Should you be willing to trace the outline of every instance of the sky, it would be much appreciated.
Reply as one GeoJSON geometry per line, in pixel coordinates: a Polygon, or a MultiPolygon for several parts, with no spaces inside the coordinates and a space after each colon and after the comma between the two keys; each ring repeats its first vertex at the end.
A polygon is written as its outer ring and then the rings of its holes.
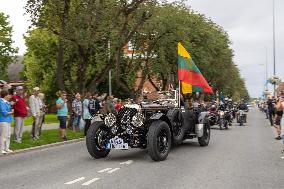
{"type": "MultiPolygon", "coordinates": [[[[240,70],[241,76],[245,79],[247,88],[251,97],[260,97],[264,89],[265,77],[265,66],[267,61],[267,67],[268,77],[273,76],[273,35],[272,24],[273,16],[272,12],[273,8],[272,4],[273,0],[187,0],[186,3],[189,6],[195,11],[205,15],[206,17],[211,18],[214,22],[223,27],[225,31],[227,31],[232,42],[231,46],[235,54],[234,61],[240,70]]],[[[13,33],[14,47],[18,47],[20,55],[24,54],[26,50],[25,42],[23,36],[28,29],[30,23],[28,22],[29,18],[25,13],[24,7],[27,0],[0,0],[0,11],[10,16],[10,22],[13,27],[13,33]]],[[[284,18],[284,0],[275,0],[276,48],[276,75],[277,75],[284,80],[284,26],[283,22],[284,18]]],[[[269,87],[270,91],[272,88],[270,85],[269,87]]]]}

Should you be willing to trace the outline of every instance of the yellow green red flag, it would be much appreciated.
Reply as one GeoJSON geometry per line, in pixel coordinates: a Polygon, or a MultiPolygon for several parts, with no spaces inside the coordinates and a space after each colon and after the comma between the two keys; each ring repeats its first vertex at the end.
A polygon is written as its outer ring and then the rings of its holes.
{"type": "Polygon", "coordinates": [[[184,94],[193,93],[191,92],[196,92],[213,93],[212,89],[207,82],[196,65],[195,64],[192,59],[189,52],[183,47],[181,43],[178,43],[178,79],[181,83],[181,92],[184,94]]]}

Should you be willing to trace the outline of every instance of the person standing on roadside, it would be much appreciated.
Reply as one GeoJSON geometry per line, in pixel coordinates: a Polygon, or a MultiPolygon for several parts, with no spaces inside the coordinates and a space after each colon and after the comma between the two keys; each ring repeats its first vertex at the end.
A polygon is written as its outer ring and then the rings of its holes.
{"type": "Polygon", "coordinates": [[[65,141],[67,141],[66,132],[66,124],[68,112],[67,103],[67,93],[65,91],[61,91],[60,96],[57,100],[56,102],[57,114],[58,119],[60,124],[59,125],[59,133],[61,138],[65,141]]]}
{"type": "Polygon", "coordinates": [[[121,99],[118,99],[116,104],[115,105],[115,109],[117,113],[118,113],[120,109],[121,109],[123,105],[121,99]]]}
{"type": "Polygon", "coordinates": [[[268,116],[271,126],[274,126],[273,120],[274,114],[274,107],[273,100],[271,96],[270,95],[267,101],[268,115],[268,116]]]}
{"type": "Polygon", "coordinates": [[[14,132],[15,142],[18,143],[22,143],[22,137],[24,124],[24,120],[27,116],[28,114],[28,110],[27,105],[25,101],[24,91],[22,86],[18,86],[17,88],[16,86],[16,96],[15,94],[12,98],[14,113],[14,132]]]}
{"type": "Polygon", "coordinates": [[[94,114],[92,116],[96,115],[96,114],[100,113],[101,105],[101,101],[97,92],[93,97],[93,99],[95,102],[95,106],[96,108],[94,114]]]}
{"type": "Polygon", "coordinates": [[[89,92],[87,92],[85,98],[83,102],[83,118],[85,122],[84,133],[85,137],[86,135],[88,130],[91,124],[91,120],[92,116],[90,112],[93,108],[95,111],[95,101],[93,104],[89,103],[93,100],[93,97],[91,93],[89,92]]]}
{"type": "Polygon", "coordinates": [[[105,104],[106,108],[106,112],[107,114],[110,113],[116,113],[115,109],[115,105],[113,101],[114,97],[110,95],[111,96],[108,96],[105,104]]]}
{"type": "Polygon", "coordinates": [[[72,128],[74,132],[77,131],[79,131],[80,120],[82,115],[82,107],[81,96],[78,92],[75,96],[75,98],[73,102],[72,103],[73,117],[74,117],[73,119],[72,128]]]}
{"type": "Polygon", "coordinates": [[[281,121],[283,114],[283,105],[280,98],[279,98],[277,99],[276,100],[276,106],[275,104],[276,113],[275,126],[277,133],[278,136],[274,139],[279,140],[283,139],[281,137],[281,121]]]}
{"type": "Polygon", "coordinates": [[[90,115],[94,117],[97,112],[96,106],[96,102],[95,95],[94,96],[90,96],[88,99],[89,103],[88,106],[88,108],[90,115]]]}
{"type": "Polygon", "coordinates": [[[39,93],[39,98],[40,98],[42,103],[41,110],[41,115],[42,117],[39,129],[39,136],[41,136],[41,133],[43,124],[45,121],[46,106],[44,101],[45,97],[44,93],[39,93]]]}
{"type": "Polygon", "coordinates": [[[43,105],[41,100],[39,97],[40,88],[39,87],[35,87],[33,90],[33,95],[30,96],[29,101],[30,110],[33,118],[32,136],[33,140],[37,140],[40,138],[39,135],[40,128],[42,121],[43,115],[42,111],[43,105]]]}
{"type": "Polygon", "coordinates": [[[6,154],[12,152],[14,152],[8,148],[10,148],[10,143],[11,127],[11,123],[13,119],[12,115],[14,112],[11,108],[11,106],[9,100],[11,99],[11,95],[5,90],[1,90],[0,95],[1,99],[0,100],[0,153],[2,154],[6,154]]]}

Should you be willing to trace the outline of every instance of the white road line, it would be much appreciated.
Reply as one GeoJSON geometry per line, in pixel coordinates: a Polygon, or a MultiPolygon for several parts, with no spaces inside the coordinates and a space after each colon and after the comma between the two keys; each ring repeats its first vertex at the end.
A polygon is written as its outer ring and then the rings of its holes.
{"type": "Polygon", "coordinates": [[[108,168],[98,171],[98,173],[103,173],[108,171],[112,169],[113,168],[108,168]]]}
{"type": "Polygon", "coordinates": [[[120,169],[121,168],[116,168],[114,169],[113,169],[107,172],[109,174],[110,174],[120,169]]]}
{"type": "Polygon", "coordinates": [[[64,184],[69,185],[73,184],[77,182],[81,181],[85,179],[85,177],[81,177],[79,178],[78,178],[74,180],[64,183],[64,184]]]}
{"type": "Polygon", "coordinates": [[[83,186],[87,186],[98,180],[100,180],[100,178],[96,178],[92,179],[82,184],[83,186]]]}
{"type": "Polygon", "coordinates": [[[120,163],[120,165],[125,165],[123,164],[129,165],[133,163],[133,160],[128,160],[128,161],[120,163]]]}

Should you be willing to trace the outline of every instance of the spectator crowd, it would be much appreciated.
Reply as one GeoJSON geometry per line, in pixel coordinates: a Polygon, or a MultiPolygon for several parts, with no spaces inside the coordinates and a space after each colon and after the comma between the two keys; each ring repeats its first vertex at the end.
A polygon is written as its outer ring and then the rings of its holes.
{"type": "MultiPolygon", "coordinates": [[[[27,117],[31,116],[33,120],[31,131],[31,139],[35,141],[40,139],[43,124],[45,121],[45,115],[47,111],[47,107],[44,100],[44,94],[40,92],[40,87],[33,87],[33,92],[29,97],[22,86],[17,86],[13,93],[10,87],[4,86],[0,91],[0,155],[13,152],[10,148],[11,133],[12,128],[11,125],[14,119],[14,141],[17,143],[22,143],[22,140],[24,128],[24,122],[27,117]]],[[[62,140],[66,141],[67,139],[66,133],[67,123],[69,128],[77,133],[80,129],[84,129],[84,135],[86,135],[92,120],[98,113],[108,114],[106,113],[116,113],[123,106],[122,101],[112,96],[95,94],[87,92],[82,99],[81,93],[77,93],[72,100],[74,100],[69,105],[66,91],[61,91],[58,99],[54,103],[56,106],[57,112],[57,116],[59,123],[59,135],[62,140]]]]}
{"type": "Polygon", "coordinates": [[[282,153],[284,153],[284,130],[282,127],[281,129],[281,124],[283,115],[284,105],[284,95],[283,91],[279,96],[276,97],[272,96],[268,96],[266,100],[261,101],[258,105],[259,109],[266,114],[266,119],[269,119],[270,125],[274,127],[275,127],[277,135],[275,138],[277,140],[283,140],[283,148],[282,153]]]}

